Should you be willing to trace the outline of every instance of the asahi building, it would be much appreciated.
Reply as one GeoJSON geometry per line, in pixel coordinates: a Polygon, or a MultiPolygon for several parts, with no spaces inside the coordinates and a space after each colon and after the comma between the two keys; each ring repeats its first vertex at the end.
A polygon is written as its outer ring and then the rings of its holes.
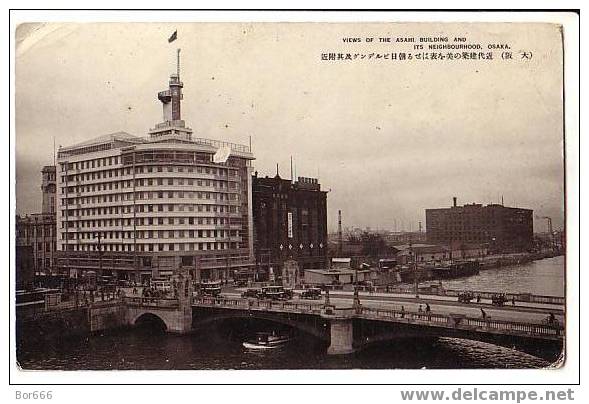
{"type": "Polygon", "coordinates": [[[76,145],[59,148],[57,166],[57,248],[60,253],[59,268],[72,276],[81,276],[90,270],[102,275],[143,282],[152,277],[167,277],[180,267],[188,268],[196,279],[227,279],[250,268],[253,263],[252,185],[251,162],[254,158],[248,146],[194,137],[192,131],[181,118],[182,83],[179,71],[170,76],[169,89],[159,92],[158,97],[163,106],[163,121],[150,130],[148,138],[139,137],[123,132],[106,135],[76,145]]]}

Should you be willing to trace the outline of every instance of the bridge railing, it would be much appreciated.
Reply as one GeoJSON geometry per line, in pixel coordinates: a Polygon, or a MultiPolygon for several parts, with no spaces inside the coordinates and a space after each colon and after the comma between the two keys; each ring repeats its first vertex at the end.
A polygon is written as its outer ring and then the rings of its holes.
{"type": "Polygon", "coordinates": [[[409,312],[397,310],[379,309],[363,307],[357,312],[361,317],[369,319],[393,319],[397,321],[401,320],[427,322],[444,325],[457,328],[472,328],[501,331],[512,333],[546,336],[560,336],[565,328],[559,324],[547,325],[549,324],[537,324],[517,322],[502,320],[487,319],[429,313],[416,312],[409,312]]]}
{"type": "Polygon", "coordinates": [[[450,316],[440,314],[416,312],[412,312],[400,310],[378,309],[366,307],[362,307],[358,312],[363,318],[376,319],[390,319],[401,320],[405,319],[407,320],[431,322],[439,324],[446,324],[449,322],[450,316]]]}
{"type": "Polygon", "coordinates": [[[316,304],[284,301],[211,297],[197,297],[193,299],[193,304],[199,306],[215,307],[235,309],[316,314],[331,316],[358,317],[366,319],[402,322],[413,322],[428,323],[432,326],[436,326],[484,331],[497,331],[515,334],[524,334],[536,336],[551,336],[558,337],[562,335],[564,328],[561,324],[535,324],[492,319],[472,318],[461,315],[445,314],[426,312],[415,312],[391,309],[383,309],[366,307],[338,308],[317,303],[316,304]]]}
{"type": "MultiPolygon", "coordinates": [[[[517,302],[538,303],[542,304],[565,305],[565,298],[560,296],[538,295],[527,293],[503,293],[509,302],[513,299],[517,302]]],[[[461,290],[437,288],[435,289],[426,290],[420,289],[419,292],[420,295],[448,296],[456,297],[467,290],[461,290]]],[[[412,288],[388,287],[377,286],[376,291],[380,293],[387,293],[400,294],[415,295],[415,290],[412,288]]],[[[479,296],[484,299],[492,299],[498,292],[468,290],[470,292],[475,296],[479,296]]]]}
{"type": "Polygon", "coordinates": [[[302,303],[298,302],[280,301],[267,300],[249,299],[239,299],[212,297],[195,297],[193,300],[193,304],[198,305],[222,307],[230,308],[245,309],[267,310],[272,311],[283,311],[303,313],[320,313],[323,306],[322,304],[302,303]]]}
{"type": "Polygon", "coordinates": [[[136,306],[148,307],[171,308],[175,308],[179,307],[179,303],[178,299],[169,299],[146,297],[125,297],[124,302],[129,305],[136,306]]]}
{"type": "Polygon", "coordinates": [[[461,320],[460,324],[466,326],[491,329],[499,331],[507,331],[511,333],[520,333],[533,335],[550,336],[560,336],[565,328],[561,324],[556,325],[538,324],[515,322],[501,320],[469,318],[467,317],[461,320]]]}

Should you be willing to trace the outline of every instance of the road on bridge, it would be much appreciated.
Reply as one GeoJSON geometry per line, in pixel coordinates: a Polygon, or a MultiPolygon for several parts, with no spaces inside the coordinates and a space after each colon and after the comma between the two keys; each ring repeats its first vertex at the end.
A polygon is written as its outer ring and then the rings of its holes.
{"type": "MultiPolygon", "coordinates": [[[[426,295],[416,298],[410,295],[359,292],[361,305],[371,308],[400,310],[402,305],[407,312],[418,312],[420,304],[425,312],[426,304],[429,304],[432,314],[458,314],[473,318],[482,317],[481,309],[485,310],[487,319],[540,324],[547,319],[549,313],[553,313],[560,324],[564,324],[564,312],[562,306],[530,303],[523,305],[518,302],[517,306],[506,305],[501,307],[491,305],[490,301],[483,300],[479,303],[460,303],[454,298],[446,296],[426,295]]],[[[353,303],[353,292],[338,291],[332,292],[330,294],[330,303],[338,307],[351,307],[353,303]]],[[[222,295],[228,297],[240,297],[240,289],[223,291],[222,295]]],[[[292,301],[317,302],[317,304],[324,301],[325,293],[321,300],[301,300],[296,295],[292,301]]]]}

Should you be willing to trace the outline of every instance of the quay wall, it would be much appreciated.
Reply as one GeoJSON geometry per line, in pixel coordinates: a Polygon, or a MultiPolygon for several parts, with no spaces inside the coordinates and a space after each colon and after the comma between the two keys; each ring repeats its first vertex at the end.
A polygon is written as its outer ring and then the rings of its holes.
{"type": "Polygon", "coordinates": [[[88,309],[88,314],[89,332],[95,332],[102,331],[126,326],[128,323],[127,309],[124,305],[119,303],[119,304],[93,308],[88,309]]]}
{"type": "Polygon", "coordinates": [[[43,343],[47,341],[58,341],[67,338],[87,335],[91,330],[88,318],[88,308],[76,308],[65,310],[53,311],[31,316],[20,316],[17,310],[16,330],[17,346],[21,345],[23,342],[32,343],[43,343]]]}
{"type": "Polygon", "coordinates": [[[108,304],[92,306],[73,307],[65,309],[57,309],[31,312],[26,310],[17,310],[16,317],[16,328],[17,346],[23,343],[43,343],[49,341],[55,341],[75,337],[81,337],[96,332],[127,326],[127,308],[119,302],[112,302],[108,304]]]}

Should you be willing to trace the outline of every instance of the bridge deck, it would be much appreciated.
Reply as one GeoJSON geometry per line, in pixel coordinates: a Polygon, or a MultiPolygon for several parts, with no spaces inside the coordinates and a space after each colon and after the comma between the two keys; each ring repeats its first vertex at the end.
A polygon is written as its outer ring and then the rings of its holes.
{"type": "Polygon", "coordinates": [[[552,325],[532,322],[503,320],[504,319],[473,317],[458,313],[429,313],[395,309],[361,306],[356,308],[348,307],[325,306],[324,304],[299,301],[276,301],[236,298],[224,298],[198,297],[193,300],[193,306],[200,307],[214,307],[223,309],[259,311],[279,313],[292,313],[317,315],[327,318],[356,318],[380,321],[401,323],[483,333],[507,335],[555,340],[563,339],[563,328],[562,323],[552,325]]]}

